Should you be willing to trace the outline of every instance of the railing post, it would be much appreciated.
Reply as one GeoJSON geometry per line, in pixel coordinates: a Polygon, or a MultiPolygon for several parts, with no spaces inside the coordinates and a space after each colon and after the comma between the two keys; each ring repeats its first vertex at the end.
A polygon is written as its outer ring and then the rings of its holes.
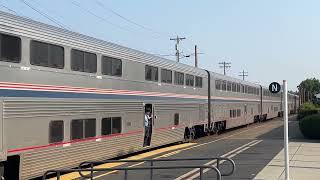
{"type": "Polygon", "coordinates": [[[123,170],[125,171],[124,174],[125,172],[124,176],[124,180],[127,180],[128,178],[128,170],[127,169],[123,170]]]}
{"type": "MultiPolygon", "coordinates": [[[[150,171],[150,180],[153,180],[153,168],[151,168],[150,171]]],[[[151,159],[150,164],[150,166],[153,167],[153,161],[151,159]]]]}
{"type": "Polygon", "coordinates": [[[90,175],[90,179],[93,180],[93,163],[90,164],[91,168],[90,175]]]}
{"type": "Polygon", "coordinates": [[[217,168],[220,172],[219,163],[220,165],[220,160],[221,159],[217,158],[217,168]]]}
{"type": "Polygon", "coordinates": [[[203,172],[203,170],[200,166],[200,180],[202,180],[203,172]]]}
{"type": "Polygon", "coordinates": [[[61,177],[60,171],[57,171],[57,180],[60,180],[60,175],[61,177]]]}

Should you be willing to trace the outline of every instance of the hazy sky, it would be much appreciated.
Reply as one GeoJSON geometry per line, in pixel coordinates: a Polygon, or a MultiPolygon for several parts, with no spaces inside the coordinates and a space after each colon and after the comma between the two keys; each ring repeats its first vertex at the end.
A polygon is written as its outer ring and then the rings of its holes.
{"type": "MultiPolygon", "coordinates": [[[[320,61],[320,1],[302,0],[225,0],[221,1],[213,0],[192,1],[188,0],[160,0],[156,1],[146,0],[137,0],[131,1],[121,0],[23,0],[26,2],[60,22],[64,26],[74,31],[136,49],[154,54],[169,55],[174,55],[174,43],[168,39],[177,35],[188,38],[181,43],[181,49],[185,55],[193,53],[193,46],[197,44],[200,52],[205,54],[199,55],[199,66],[220,73],[224,72],[218,66],[218,61],[228,61],[232,63],[231,69],[227,71],[228,75],[240,78],[238,75],[240,71],[244,70],[249,72],[248,80],[266,85],[273,81],[288,80],[289,89],[295,90],[299,82],[304,79],[314,77],[319,78],[320,61]],[[130,23],[119,17],[114,12],[134,22],[130,23]]],[[[27,6],[20,0],[0,0],[0,4],[14,10],[17,14],[50,24],[56,25],[27,6]]],[[[193,64],[193,58],[183,58],[181,63],[193,64]]],[[[174,60],[175,56],[168,56],[168,58],[174,60]]],[[[0,7],[2,10],[9,11],[3,7],[0,7]]]]}

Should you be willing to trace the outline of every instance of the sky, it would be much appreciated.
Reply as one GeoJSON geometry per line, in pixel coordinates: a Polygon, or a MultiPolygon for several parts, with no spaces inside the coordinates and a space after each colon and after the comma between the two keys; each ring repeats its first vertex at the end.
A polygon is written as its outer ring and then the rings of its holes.
{"type": "MultiPolygon", "coordinates": [[[[303,80],[307,78],[320,78],[320,10],[320,1],[314,0],[225,0],[221,1],[213,0],[203,0],[199,1],[189,0],[161,0],[157,1],[145,0],[126,1],[121,0],[0,0],[0,10],[5,11],[56,26],[60,26],[73,31],[149,53],[158,55],[175,61],[175,42],[170,40],[178,35],[187,38],[180,43],[180,50],[184,55],[193,54],[194,45],[198,45],[199,59],[199,67],[219,73],[224,73],[218,63],[223,61],[231,62],[231,67],[227,71],[227,75],[241,79],[239,72],[243,70],[248,72],[247,80],[267,86],[274,81],[281,82],[286,79],[290,90],[297,91],[296,86],[303,80]],[[56,22],[50,20],[25,4],[26,3],[47,16],[56,22]]],[[[192,55],[190,58],[181,58],[181,63],[193,65],[194,59],[192,55]]]]}

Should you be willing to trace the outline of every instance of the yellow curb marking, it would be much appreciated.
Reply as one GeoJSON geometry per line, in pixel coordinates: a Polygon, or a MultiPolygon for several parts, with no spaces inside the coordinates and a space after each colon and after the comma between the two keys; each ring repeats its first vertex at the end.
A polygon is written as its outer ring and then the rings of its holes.
{"type": "MultiPolygon", "coordinates": [[[[147,152],[140,154],[124,159],[122,160],[138,160],[153,156],[159,154],[166,152],[175,150],[191,146],[192,146],[198,143],[183,143],[185,144],[181,144],[163,148],[154,150],[149,152],[147,152]]],[[[81,177],[78,172],[75,172],[71,173],[60,176],[60,180],[65,180],[76,179],[81,177]]],[[[123,165],[123,164],[127,164],[124,162],[120,162],[122,163],[108,163],[99,165],[94,167],[95,169],[104,168],[111,168],[123,165]]],[[[86,175],[90,174],[90,172],[83,172],[82,174],[86,175]]],[[[109,174],[114,172],[112,171],[102,175],[106,175],[109,174]]],[[[52,178],[49,180],[55,180],[58,178],[54,177],[56,178],[52,178]]],[[[162,157],[167,157],[168,155],[169,154],[164,154],[167,155],[162,157]]],[[[136,164],[131,167],[137,166],[137,164],[136,164]]],[[[140,163],[143,164],[143,162],[140,163]]],[[[140,165],[139,162],[138,165],[140,165]]]]}

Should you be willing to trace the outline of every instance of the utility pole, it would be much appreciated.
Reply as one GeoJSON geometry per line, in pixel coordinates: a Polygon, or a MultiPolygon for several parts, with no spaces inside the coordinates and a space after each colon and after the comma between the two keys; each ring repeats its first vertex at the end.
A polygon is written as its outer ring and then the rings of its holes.
{"type": "Polygon", "coordinates": [[[218,64],[223,65],[219,67],[224,69],[224,75],[226,75],[226,68],[230,68],[231,66],[230,67],[231,62],[227,62],[223,61],[225,62],[221,62],[218,64]]]}
{"type": "Polygon", "coordinates": [[[170,40],[172,40],[176,41],[175,47],[176,53],[176,57],[178,63],[180,58],[179,55],[180,57],[179,47],[178,49],[179,42],[187,38],[183,37],[179,37],[178,34],[176,38],[170,38],[170,40]]]}
{"type": "Polygon", "coordinates": [[[197,49],[197,45],[195,45],[195,67],[198,67],[198,58],[197,49]]]}
{"type": "Polygon", "coordinates": [[[248,72],[246,72],[243,70],[244,71],[240,72],[239,76],[243,76],[242,77],[244,81],[246,76],[247,77],[248,76],[248,72]]]}

